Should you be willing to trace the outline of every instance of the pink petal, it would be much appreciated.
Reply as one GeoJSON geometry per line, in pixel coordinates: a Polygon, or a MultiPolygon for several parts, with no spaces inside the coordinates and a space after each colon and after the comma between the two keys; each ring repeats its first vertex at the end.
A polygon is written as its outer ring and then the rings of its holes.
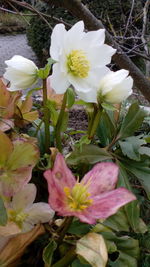
{"type": "Polygon", "coordinates": [[[56,157],[56,158],[53,169],[52,170],[48,170],[44,173],[44,177],[45,177],[48,183],[49,199],[49,203],[52,208],[56,211],[60,212],[64,212],[66,209],[66,196],[64,190],[65,187],[72,188],[76,182],[75,178],[72,173],[67,166],[63,157],[59,152],[56,157]]]}
{"type": "Polygon", "coordinates": [[[20,191],[15,194],[12,200],[12,205],[13,209],[18,210],[23,210],[31,206],[33,203],[35,199],[36,195],[36,187],[35,185],[30,183],[30,184],[25,185],[20,191]]]}
{"type": "Polygon", "coordinates": [[[96,219],[105,219],[110,216],[116,213],[120,207],[121,207],[134,200],[136,200],[136,198],[130,191],[125,188],[122,187],[102,194],[93,198],[93,203],[88,209],[90,216],[96,219]]]}
{"type": "Polygon", "coordinates": [[[12,196],[16,193],[26,184],[30,181],[32,174],[33,165],[28,167],[24,167],[14,170],[11,171],[11,170],[6,171],[4,174],[0,175],[0,194],[1,194],[7,197],[11,197],[12,196]]]}
{"type": "Polygon", "coordinates": [[[95,196],[107,191],[109,191],[115,188],[117,182],[118,170],[118,166],[115,164],[111,162],[102,162],[104,163],[99,163],[94,166],[91,171],[90,171],[86,174],[82,180],[83,183],[85,184],[89,184],[88,192],[92,195],[90,196],[95,196]]]}

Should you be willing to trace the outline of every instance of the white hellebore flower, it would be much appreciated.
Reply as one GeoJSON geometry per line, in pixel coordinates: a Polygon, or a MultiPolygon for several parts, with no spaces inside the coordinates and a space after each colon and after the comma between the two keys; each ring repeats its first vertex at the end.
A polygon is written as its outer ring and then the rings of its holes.
{"type": "Polygon", "coordinates": [[[106,75],[104,77],[100,82],[99,84],[99,88],[97,96],[98,100],[98,101],[103,102],[101,101],[107,102],[113,104],[121,103],[124,100],[130,95],[132,94],[133,79],[129,75],[128,77],[129,71],[123,69],[115,72],[111,71],[106,75]]]}
{"type": "Polygon", "coordinates": [[[5,61],[5,62],[8,67],[7,66],[6,71],[4,74],[4,78],[10,81],[10,87],[7,89],[10,91],[15,91],[29,88],[37,79],[37,73],[38,69],[36,65],[30,60],[19,55],[15,55],[9,60],[5,61]]]}
{"type": "Polygon", "coordinates": [[[82,92],[88,93],[94,85],[96,86],[98,81],[110,70],[105,66],[110,63],[112,55],[117,51],[110,46],[104,44],[105,34],[105,30],[101,29],[96,31],[84,32],[84,24],[82,20],[73,26],[70,30],[66,31],[66,30],[63,24],[58,24],[54,27],[51,38],[50,54],[53,60],[57,61],[56,62],[53,67],[53,72],[51,78],[51,85],[57,94],[61,94],[65,92],[70,85],[73,85],[77,93],[82,92]]]}
{"type": "Polygon", "coordinates": [[[36,186],[33,184],[27,184],[18,192],[13,196],[12,201],[7,209],[8,213],[8,220],[13,222],[20,228],[22,233],[30,231],[34,226],[35,225],[39,223],[45,223],[51,221],[54,216],[54,211],[50,208],[49,204],[41,202],[37,203],[33,203],[35,199],[36,195],[36,186]]]}

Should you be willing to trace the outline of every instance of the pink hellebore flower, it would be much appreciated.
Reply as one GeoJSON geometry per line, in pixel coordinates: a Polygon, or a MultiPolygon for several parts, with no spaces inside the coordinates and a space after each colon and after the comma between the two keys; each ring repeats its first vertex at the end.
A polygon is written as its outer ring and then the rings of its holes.
{"type": "Polygon", "coordinates": [[[47,170],[44,175],[48,183],[49,198],[49,202],[50,206],[62,216],[74,216],[78,217],[81,221],[87,223],[92,224],[96,223],[96,219],[105,219],[110,216],[116,213],[119,208],[128,203],[136,199],[136,198],[131,192],[124,188],[120,188],[114,189],[116,185],[117,181],[118,171],[118,167],[114,163],[106,162],[96,164],[91,171],[86,174],[80,183],[76,180],[69,168],[68,168],[62,155],[58,153],[52,170],[47,170]]]}

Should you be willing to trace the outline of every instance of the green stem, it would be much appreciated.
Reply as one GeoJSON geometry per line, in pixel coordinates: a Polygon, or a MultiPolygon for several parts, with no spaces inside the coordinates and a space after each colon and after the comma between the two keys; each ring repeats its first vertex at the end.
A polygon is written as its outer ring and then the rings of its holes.
{"type": "Polygon", "coordinates": [[[59,246],[62,242],[64,237],[72,222],[73,218],[74,217],[66,217],[66,218],[63,224],[64,226],[63,230],[60,225],[60,227],[62,230],[57,241],[57,243],[59,246]]]}
{"type": "Polygon", "coordinates": [[[56,146],[60,152],[62,152],[62,148],[61,137],[61,127],[63,122],[63,118],[65,113],[65,111],[67,100],[67,91],[64,95],[62,104],[58,119],[55,130],[56,140],[56,146]]]}
{"type": "Polygon", "coordinates": [[[47,90],[46,79],[43,79],[43,102],[44,116],[45,132],[45,152],[49,154],[50,154],[50,133],[49,129],[50,117],[49,110],[47,106],[47,90]]]}
{"type": "Polygon", "coordinates": [[[69,250],[67,254],[60,260],[51,266],[54,267],[68,267],[76,257],[76,253],[75,248],[71,248],[73,249],[69,250]]]}
{"type": "Polygon", "coordinates": [[[89,139],[93,139],[94,136],[98,126],[102,112],[102,108],[100,106],[96,113],[94,111],[93,115],[92,124],[90,128],[88,133],[88,137],[89,139]]]}

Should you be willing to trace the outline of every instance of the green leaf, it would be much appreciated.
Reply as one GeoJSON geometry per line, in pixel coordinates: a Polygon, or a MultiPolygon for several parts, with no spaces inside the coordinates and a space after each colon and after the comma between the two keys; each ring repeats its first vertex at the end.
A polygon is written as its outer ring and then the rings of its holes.
{"type": "Polygon", "coordinates": [[[55,241],[53,240],[51,240],[48,245],[44,248],[43,253],[43,257],[44,263],[45,263],[47,267],[50,266],[51,266],[53,254],[57,247],[57,245],[55,241]]]}
{"type": "Polygon", "coordinates": [[[139,162],[131,161],[131,160],[129,161],[124,161],[123,164],[127,170],[133,174],[133,175],[137,177],[140,183],[141,183],[145,190],[149,199],[150,199],[150,175],[149,160],[145,160],[144,162],[140,162],[140,165],[139,162]]]}
{"type": "Polygon", "coordinates": [[[61,132],[65,132],[67,128],[68,124],[69,115],[68,112],[64,112],[63,117],[62,124],[61,122],[60,130],[61,132]]]}
{"type": "Polygon", "coordinates": [[[40,68],[37,73],[39,78],[44,79],[46,79],[48,77],[51,67],[48,62],[44,68],[40,68]]]}
{"type": "Polygon", "coordinates": [[[2,169],[5,165],[8,159],[10,154],[12,153],[13,149],[13,145],[11,141],[7,136],[6,134],[1,131],[0,132],[0,169],[2,166],[2,169]]]}
{"type": "Polygon", "coordinates": [[[3,202],[2,198],[0,198],[0,224],[1,226],[5,226],[7,223],[7,218],[8,220],[6,209],[3,202]]]}
{"type": "Polygon", "coordinates": [[[73,262],[71,266],[72,267],[91,267],[91,265],[82,263],[79,259],[77,259],[74,261],[73,262]]]}
{"type": "Polygon", "coordinates": [[[144,139],[142,139],[143,136],[141,135],[139,136],[135,136],[129,137],[124,140],[120,141],[119,142],[122,152],[125,156],[127,156],[131,159],[138,161],[140,161],[140,150],[142,145],[146,143],[144,139]]]}
{"type": "Polygon", "coordinates": [[[103,145],[104,146],[110,145],[109,144],[113,138],[114,136],[115,131],[115,127],[111,120],[109,116],[106,112],[103,112],[101,116],[100,122],[98,127],[97,130],[97,136],[98,136],[100,141],[103,145]]]}
{"type": "Polygon", "coordinates": [[[50,111],[50,116],[53,126],[56,126],[59,114],[57,110],[56,111],[56,106],[55,102],[54,102],[50,100],[47,101],[47,106],[50,111]]]}
{"type": "Polygon", "coordinates": [[[47,61],[50,66],[55,63],[56,63],[55,59],[54,61],[51,57],[47,59],[47,61]]]}
{"type": "MultiPolygon", "coordinates": [[[[107,241],[109,241],[107,248],[109,248],[111,242],[115,243],[115,244],[117,248],[116,252],[120,253],[119,254],[118,257],[115,261],[111,261],[109,262],[109,266],[114,267],[137,267],[138,260],[139,254],[139,245],[138,240],[136,240],[128,236],[118,237],[113,233],[111,232],[106,232],[102,233],[102,234],[105,239],[106,243],[107,246],[107,241]]],[[[109,250],[108,252],[110,252],[109,250]]]]}
{"type": "Polygon", "coordinates": [[[105,103],[105,102],[101,104],[102,107],[107,110],[114,111],[118,109],[112,105],[113,104],[105,103]]]}
{"type": "Polygon", "coordinates": [[[68,233],[78,235],[84,235],[88,233],[90,231],[91,227],[91,226],[85,223],[83,223],[78,220],[74,220],[68,230],[68,233]]]}
{"type": "MultiPolygon", "coordinates": [[[[136,201],[132,201],[132,202],[126,205],[125,204],[124,210],[126,214],[127,218],[131,228],[136,232],[143,232],[143,228],[142,230],[141,227],[140,211],[139,207],[137,199],[136,201]]],[[[124,187],[131,191],[132,191],[130,184],[128,180],[129,179],[127,173],[125,169],[121,163],[118,163],[119,167],[119,176],[118,187],[124,187]]]]}
{"type": "Polygon", "coordinates": [[[21,143],[20,141],[16,141],[14,145],[14,148],[7,162],[7,168],[10,170],[15,170],[18,168],[20,168],[32,165],[34,166],[37,162],[39,158],[39,152],[37,148],[37,147],[30,143],[26,142],[21,143]]]}
{"type": "Polygon", "coordinates": [[[72,88],[68,88],[67,91],[67,107],[70,108],[72,107],[75,102],[75,94],[73,89],[72,88]]]}
{"type": "Polygon", "coordinates": [[[71,153],[69,155],[66,160],[67,160],[67,163],[73,165],[77,165],[79,163],[85,163],[94,164],[101,161],[107,160],[112,158],[112,157],[106,150],[95,145],[90,144],[88,145],[87,146],[86,144],[82,146],[82,150],[81,152],[79,148],[75,148],[75,150],[71,153]]]}
{"type": "Polygon", "coordinates": [[[139,107],[138,103],[133,103],[130,107],[122,123],[120,130],[118,134],[118,138],[120,139],[128,137],[134,134],[134,133],[141,125],[143,121],[146,114],[146,112],[142,109],[139,107]]]}
{"type": "Polygon", "coordinates": [[[111,216],[103,222],[103,225],[107,226],[116,231],[129,231],[129,225],[126,215],[124,211],[124,209],[120,209],[117,213],[111,216]]]}
{"type": "Polygon", "coordinates": [[[144,147],[140,147],[139,152],[141,155],[148,155],[146,156],[150,157],[150,148],[148,147],[142,146],[144,147]]]}

